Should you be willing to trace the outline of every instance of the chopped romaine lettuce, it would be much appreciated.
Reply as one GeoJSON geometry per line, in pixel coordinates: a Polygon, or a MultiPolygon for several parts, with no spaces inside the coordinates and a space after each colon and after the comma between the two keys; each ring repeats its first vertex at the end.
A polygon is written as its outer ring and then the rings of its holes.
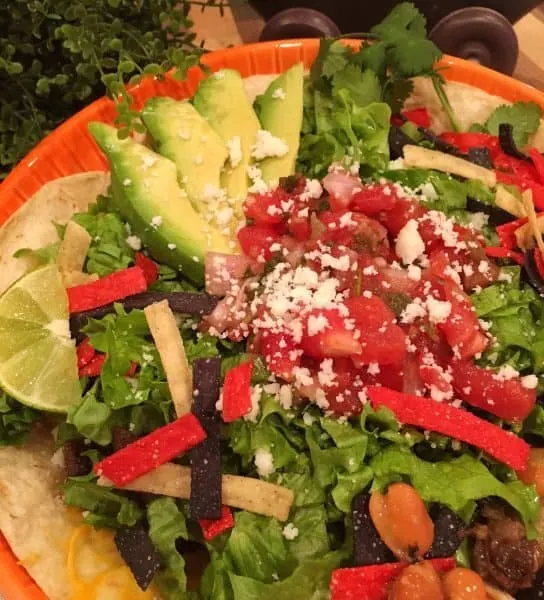
{"type": "Polygon", "coordinates": [[[25,443],[32,429],[33,424],[41,417],[41,412],[21,404],[9,396],[5,393],[0,391],[0,446],[5,445],[19,445],[25,443]]]}

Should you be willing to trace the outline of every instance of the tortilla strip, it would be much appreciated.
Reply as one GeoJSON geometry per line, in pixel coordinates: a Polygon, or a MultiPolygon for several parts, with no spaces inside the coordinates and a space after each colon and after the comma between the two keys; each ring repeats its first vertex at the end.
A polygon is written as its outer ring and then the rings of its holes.
{"type": "Polygon", "coordinates": [[[62,279],[65,287],[67,288],[79,285],[83,285],[98,280],[99,276],[95,273],[96,274],[90,274],[79,271],[63,272],[62,275],[62,279]]]}
{"type": "Polygon", "coordinates": [[[495,200],[495,204],[502,209],[518,218],[526,217],[526,211],[523,204],[516,196],[511,193],[503,186],[499,185],[496,190],[495,200]]]}
{"type": "MultiPolygon", "coordinates": [[[[272,517],[282,521],[287,520],[294,498],[294,493],[287,488],[259,480],[254,478],[231,475],[222,475],[222,500],[225,505],[246,510],[254,513],[272,517]]],[[[172,463],[166,463],[153,471],[137,479],[121,489],[133,491],[164,495],[186,500],[190,498],[191,488],[191,467],[182,466],[172,463]]],[[[98,480],[98,484],[105,487],[112,485],[110,481],[103,477],[98,480]]]]}
{"type": "Polygon", "coordinates": [[[177,417],[181,417],[191,411],[192,397],[192,373],[188,363],[183,342],[174,314],[170,308],[167,299],[144,308],[144,312],[163,365],[177,417]]]}
{"type": "MultiPolygon", "coordinates": [[[[513,104],[504,99],[464,83],[450,81],[445,84],[445,90],[462,131],[466,131],[475,123],[485,123],[493,111],[499,106],[513,104]]],[[[414,84],[413,92],[406,102],[404,108],[409,109],[425,106],[431,117],[431,129],[436,133],[441,133],[445,131],[452,131],[452,126],[437,96],[430,78],[426,77],[417,77],[412,80],[414,84]]],[[[544,151],[544,120],[541,120],[541,125],[539,129],[528,142],[540,151],[544,151]]]]}
{"type": "Polygon", "coordinates": [[[480,181],[489,187],[494,187],[496,184],[496,174],[495,172],[460,158],[446,154],[445,153],[414,145],[406,145],[404,148],[404,161],[407,166],[428,169],[432,169],[450,174],[458,175],[467,179],[475,179],[480,181]]]}
{"type": "Polygon", "coordinates": [[[16,259],[12,255],[18,250],[24,248],[38,249],[59,240],[57,232],[53,223],[66,224],[75,212],[84,212],[88,210],[89,205],[95,202],[98,195],[106,192],[109,184],[109,174],[101,172],[89,172],[74,175],[53,181],[47,184],[15,213],[0,229],[0,294],[26,272],[29,267],[33,266],[32,259],[28,257],[16,259]]]}
{"type": "Polygon", "coordinates": [[[63,239],[60,245],[56,261],[60,271],[63,273],[76,272],[81,272],[83,268],[92,239],[87,230],[71,219],[67,224],[63,239]]]}

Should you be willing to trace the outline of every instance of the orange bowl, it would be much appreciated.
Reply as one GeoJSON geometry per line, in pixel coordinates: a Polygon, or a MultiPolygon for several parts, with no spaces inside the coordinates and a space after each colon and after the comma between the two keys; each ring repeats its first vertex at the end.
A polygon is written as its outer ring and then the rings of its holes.
{"type": "MultiPolygon", "coordinates": [[[[107,163],[88,132],[87,124],[92,121],[113,122],[115,111],[112,101],[104,98],[94,102],[61,125],[24,158],[0,186],[0,225],[6,221],[11,215],[46,183],[57,178],[81,172],[95,170],[107,171],[107,163]]],[[[319,42],[314,40],[292,40],[248,45],[210,53],[202,61],[214,71],[224,68],[236,69],[245,77],[259,74],[278,73],[301,61],[309,68],[316,56],[319,42]]],[[[448,68],[443,71],[446,79],[465,83],[512,101],[534,101],[544,109],[544,93],[499,73],[460,59],[445,56],[439,66],[448,68]]],[[[0,595],[6,600],[48,600],[43,593],[15,558],[6,542],[0,535],[0,595]]],[[[186,81],[180,82],[169,76],[162,80],[146,79],[132,90],[138,109],[149,98],[156,95],[168,95],[179,99],[192,96],[202,76],[199,68],[190,69],[186,81]]],[[[356,41],[348,41],[350,45],[357,45],[356,41]]]]}

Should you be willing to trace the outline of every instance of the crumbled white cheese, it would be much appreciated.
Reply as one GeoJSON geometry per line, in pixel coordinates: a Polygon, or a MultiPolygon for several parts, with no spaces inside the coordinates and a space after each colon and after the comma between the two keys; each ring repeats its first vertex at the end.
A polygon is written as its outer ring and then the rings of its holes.
{"type": "Polygon", "coordinates": [[[294,540],[299,534],[299,531],[297,527],[292,523],[288,523],[284,528],[282,533],[285,538],[290,541],[294,540]]]}
{"type": "Polygon", "coordinates": [[[388,170],[404,170],[406,167],[403,158],[399,158],[397,159],[389,162],[388,166],[388,170]]]}
{"type": "Polygon", "coordinates": [[[189,131],[185,130],[180,130],[178,133],[178,137],[183,140],[186,141],[188,141],[191,137],[191,135],[189,131]]]}
{"type": "Polygon", "coordinates": [[[523,387],[530,390],[535,389],[538,385],[538,378],[536,375],[532,374],[528,375],[521,378],[521,382],[523,387]]]}
{"type": "Polygon", "coordinates": [[[495,379],[500,381],[504,381],[513,379],[519,376],[519,372],[510,365],[503,365],[493,377],[495,379]]]}
{"type": "Polygon", "coordinates": [[[470,224],[474,229],[478,230],[482,230],[484,226],[488,223],[489,219],[489,215],[482,212],[478,212],[470,214],[470,224]]]}
{"type": "Polygon", "coordinates": [[[291,386],[287,384],[280,386],[279,391],[279,402],[282,407],[286,410],[291,409],[293,400],[293,391],[291,386]]]}
{"type": "Polygon", "coordinates": [[[151,155],[147,155],[143,157],[142,162],[143,169],[146,170],[150,167],[151,167],[156,163],[158,159],[156,156],[151,155]]]}
{"type": "Polygon", "coordinates": [[[171,250],[175,250],[177,246],[176,245],[175,243],[169,243],[167,247],[171,250]]]}
{"type": "Polygon", "coordinates": [[[400,321],[404,324],[410,324],[414,322],[417,318],[422,318],[426,315],[426,311],[420,299],[416,298],[414,301],[407,305],[401,314],[400,321]]]}
{"type": "Polygon", "coordinates": [[[204,160],[204,157],[200,154],[199,154],[194,157],[194,161],[195,165],[199,166],[203,164],[204,160]]]}
{"type": "Polygon", "coordinates": [[[157,229],[158,228],[162,225],[163,221],[162,216],[155,216],[151,219],[151,223],[150,224],[153,229],[157,229]]]}
{"type": "Polygon", "coordinates": [[[370,362],[367,369],[368,374],[373,375],[378,375],[380,372],[380,368],[378,363],[376,362],[370,362]]]}
{"type": "Polygon", "coordinates": [[[240,163],[242,159],[242,155],[241,136],[235,136],[227,141],[226,144],[229,152],[229,156],[230,164],[232,168],[236,168],[240,163]]]}
{"type": "Polygon", "coordinates": [[[425,250],[425,245],[419,233],[417,222],[411,218],[401,230],[398,235],[395,248],[396,253],[405,264],[411,264],[423,254],[425,250]]]}
{"type": "Polygon", "coordinates": [[[429,296],[426,301],[426,304],[429,316],[429,320],[433,323],[442,323],[446,321],[451,313],[452,307],[450,302],[437,300],[433,297],[429,296]]]}
{"type": "Polygon", "coordinates": [[[407,269],[408,278],[414,281],[420,281],[422,272],[421,268],[415,265],[409,265],[407,269]]]}
{"type": "Polygon", "coordinates": [[[258,448],[255,453],[255,459],[254,459],[258,474],[262,477],[269,477],[275,470],[274,462],[272,454],[266,449],[258,448]]]}
{"type": "Polygon", "coordinates": [[[310,336],[314,336],[328,328],[329,322],[327,318],[321,314],[316,315],[310,315],[308,319],[308,333],[310,336]]]}
{"type": "Polygon", "coordinates": [[[251,153],[252,157],[258,160],[262,160],[268,157],[284,157],[289,151],[289,146],[281,139],[272,135],[268,130],[257,130],[256,141],[255,146],[252,146],[251,153]]]}
{"type": "Polygon", "coordinates": [[[314,418],[309,412],[305,412],[302,417],[303,421],[306,426],[311,426],[314,422],[314,418]]]}
{"type": "Polygon", "coordinates": [[[323,192],[323,189],[319,180],[315,179],[307,179],[304,190],[300,195],[300,199],[304,201],[312,199],[320,198],[323,192]]]}
{"type": "Polygon", "coordinates": [[[266,194],[270,189],[266,182],[262,178],[262,174],[261,170],[257,167],[253,165],[249,165],[247,168],[248,177],[251,179],[252,183],[248,190],[249,193],[262,194],[266,194]]]}
{"type": "Polygon", "coordinates": [[[132,184],[132,180],[129,178],[125,178],[122,183],[123,183],[123,186],[130,186],[132,184]]]}
{"type": "Polygon", "coordinates": [[[137,251],[141,250],[142,246],[142,244],[141,239],[137,236],[133,235],[126,237],[126,242],[129,247],[136,251],[137,251]]]}
{"type": "Polygon", "coordinates": [[[284,100],[286,97],[286,95],[283,89],[281,88],[277,88],[272,94],[272,98],[284,100]]]}
{"type": "Polygon", "coordinates": [[[245,420],[253,422],[256,422],[260,411],[260,403],[263,389],[259,384],[251,388],[251,396],[250,394],[251,402],[251,408],[250,412],[246,415],[244,417],[245,420]]]}

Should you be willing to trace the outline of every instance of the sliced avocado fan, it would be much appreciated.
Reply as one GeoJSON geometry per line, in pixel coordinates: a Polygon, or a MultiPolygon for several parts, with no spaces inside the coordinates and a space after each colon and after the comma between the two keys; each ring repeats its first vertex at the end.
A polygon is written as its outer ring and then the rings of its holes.
{"type": "Polygon", "coordinates": [[[281,177],[285,177],[294,173],[299,146],[303,115],[303,101],[304,71],[302,63],[298,63],[273,80],[263,95],[256,99],[256,106],[262,129],[267,131],[287,144],[289,151],[282,157],[268,157],[257,163],[261,171],[263,180],[269,184],[275,182],[281,177]]]}
{"type": "Polygon", "coordinates": [[[242,77],[236,70],[225,69],[215,73],[201,82],[192,100],[196,109],[210,124],[230,150],[230,157],[222,176],[222,184],[230,198],[236,199],[237,212],[241,215],[241,206],[247,195],[249,180],[247,174],[247,168],[251,160],[251,148],[255,143],[257,132],[260,127],[259,121],[246,93],[242,77]]]}
{"type": "Polygon", "coordinates": [[[146,104],[142,113],[142,119],[154,141],[158,152],[176,164],[180,181],[193,205],[199,210],[203,202],[220,188],[220,176],[223,166],[229,155],[226,144],[210,125],[188,101],[177,101],[168,97],[153,97],[146,104]]]}
{"type": "Polygon", "coordinates": [[[204,256],[209,251],[233,253],[237,246],[231,237],[224,235],[217,229],[209,224],[193,207],[186,192],[179,186],[176,165],[170,160],[129,138],[120,140],[114,127],[101,123],[95,122],[88,125],[92,135],[109,160],[111,170],[113,197],[116,208],[130,225],[133,231],[149,249],[153,258],[177,269],[196,283],[202,283],[204,276],[204,256]]]}

